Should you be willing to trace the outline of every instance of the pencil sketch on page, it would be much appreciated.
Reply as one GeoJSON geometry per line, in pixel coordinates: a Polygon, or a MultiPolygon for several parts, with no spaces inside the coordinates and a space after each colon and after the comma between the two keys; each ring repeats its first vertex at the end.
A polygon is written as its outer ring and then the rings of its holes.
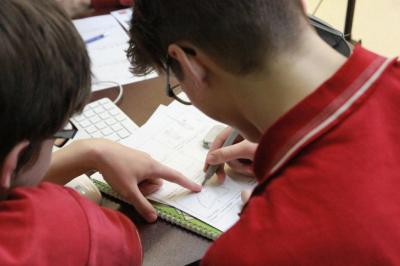
{"type": "MultiPolygon", "coordinates": [[[[202,139],[217,122],[202,114],[193,107],[186,108],[160,106],[145,125],[135,132],[133,136],[123,143],[127,145],[144,151],[150,154],[153,158],[166,165],[179,171],[197,183],[201,183],[204,178],[203,166],[207,151],[202,145],[202,139]]],[[[242,190],[254,188],[255,183],[254,179],[242,178],[234,178],[227,176],[225,183],[218,185],[205,185],[200,193],[193,193],[173,183],[165,181],[161,189],[150,195],[150,199],[173,206],[223,231],[231,227],[239,219],[238,215],[242,208],[242,204],[240,195],[242,190]]]]}

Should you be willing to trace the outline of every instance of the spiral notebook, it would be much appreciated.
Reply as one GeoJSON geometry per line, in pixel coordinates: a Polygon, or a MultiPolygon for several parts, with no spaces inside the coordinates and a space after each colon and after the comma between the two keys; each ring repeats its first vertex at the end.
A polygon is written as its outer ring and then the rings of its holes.
{"type": "MultiPolygon", "coordinates": [[[[211,240],[215,239],[223,232],[200,220],[178,209],[168,205],[157,202],[151,201],[152,205],[156,210],[160,218],[166,221],[188,230],[211,240]]],[[[115,192],[112,189],[105,181],[102,181],[102,179],[98,173],[97,173],[92,176],[92,180],[99,189],[99,190],[108,195],[129,204],[128,202],[115,192]]]]}
{"type": "MultiPolygon", "coordinates": [[[[180,105],[173,103],[167,107],[161,105],[143,126],[135,130],[128,138],[120,140],[121,144],[146,152],[154,159],[165,165],[178,171],[194,182],[201,184],[204,179],[203,165],[208,151],[202,145],[204,137],[217,122],[206,116],[193,107],[180,105]]],[[[201,192],[194,193],[174,183],[165,180],[159,190],[147,196],[148,200],[155,201],[154,205],[162,218],[213,240],[234,225],[239,219],[239,214],[243,206],[241,198],[241,191],[252,189],[256,183],[254,179],[226,176],[224,183],[219,184],[213,180],[203,187],[201,192]]],[[[99,173],[93,176],[102,191],[118,197],[110,188],[99,173]]]]}

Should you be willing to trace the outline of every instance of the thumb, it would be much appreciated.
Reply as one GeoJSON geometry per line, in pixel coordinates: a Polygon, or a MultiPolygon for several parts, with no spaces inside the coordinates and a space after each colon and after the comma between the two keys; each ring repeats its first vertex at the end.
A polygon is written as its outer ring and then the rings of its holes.
{"type": "Polygon", "coordinates": [[[213,151],[208,154],[206,158],[206,163],[211,165],[220,164],[230,161],[238,159],[248,159],[252,160],[254,155],[254,152],[250,151],[249,146],[248,148],[248,143],[244,141],[241,142],[230,146],[220,148],[213,151]]]}

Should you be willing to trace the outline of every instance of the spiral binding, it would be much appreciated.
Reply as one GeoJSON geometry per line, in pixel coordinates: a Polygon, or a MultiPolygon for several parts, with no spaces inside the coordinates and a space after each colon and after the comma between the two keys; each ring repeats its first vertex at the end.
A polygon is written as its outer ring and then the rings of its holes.
{"type": "MultiPolygon", "coordinates": [[[[202,236],[211,240],[215,240],[222,233],[211,232],[206,228],[199,225],[194,225],[176,217],[159,209],[158,209],[156,205],[155,208],[160,218],[170,223],[181,227],[187,230],[198,234],[202,236]]],[[[106,184],[97,180],[93,179],[92,179],[96,186],[104,193],[128,204],[130,203],[128,202],[122,198],[119,194],[114,191],[106,184]]]]}
{"type": "Polygon", "coordinates": [[[220,235],[215,233],[207,231],[207,229],[198,226],[194,226],[191,224],[181,220],[169,214],[163,212],[159,210],[157,210],[159,217],[168,222],[174,224],[183,228],[187,230],[198,234],[212,240],[214,240],[220,235]]]}

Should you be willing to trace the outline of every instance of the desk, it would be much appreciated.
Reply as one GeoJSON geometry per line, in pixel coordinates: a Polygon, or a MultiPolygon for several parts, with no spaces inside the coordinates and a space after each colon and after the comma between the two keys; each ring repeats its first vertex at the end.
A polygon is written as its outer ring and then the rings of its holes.
{"type": "MultiPolygon", "coordinates": [[[[204,254],[211,242],[201,237],[163,221],[159,219],[155,224],[147,224],[134,212],[130,206],[123,205],[121,211],[128,215],[134,221],[138,228],[142,241],[144,256],[144,265],[184,265],[200,259],[204,254]]],[[[168,104],[172,100],[166,96],[164,92],[164,79],[160,77],[153,79],[127,85],[124,86],[124,94],[119,106],[128,116],[140,126],[148,119],[155,110],[159,104],[168,104]]],[[[97,99],[103,97],[108,97],[114,100],[117,94],[117,89],[109,89],[102,91],[94,92],[93,99],[97,99]]]]}

